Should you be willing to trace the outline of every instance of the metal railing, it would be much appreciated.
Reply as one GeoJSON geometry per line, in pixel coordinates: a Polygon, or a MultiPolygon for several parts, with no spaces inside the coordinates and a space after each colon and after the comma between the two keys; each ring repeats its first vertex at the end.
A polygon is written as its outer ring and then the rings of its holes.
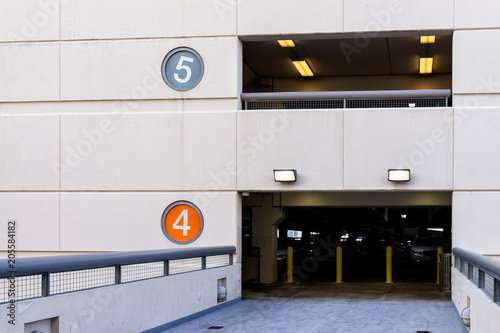
{"type": "Polygon", "coordinates": [[[363,108],[408,108],[431,107],[445,107],[449,106],[449,98],[451,94],[450,89],[441,89],[437,90],[386,90],[364,91],[332,91],[310,92],[292,92],[270,93],[244,93],[240,96],[244,102],[244,110],[250,110],[279,109],[328,109],[363,108]]]}
{"type": "Polygon", "coordinates": [[[6,259],[0,261],[0,303],[54,295],[58,294],[78,291],[153,278],[194,271],[224,266],[233,265],[233,255],[237,249],[233,246],[221,246],[215,247],[124,252],[76,255],[16,259],[15,264],[6,259]]]}
{"type": "Polygon", "coordinates": [[[459,271],[469,280],[479,288],[495,302],[500,305],[500,261],[495,259],[491,258],[460,248],[454,248],[453,253],[455,256],[455,268],[459,271]]]}

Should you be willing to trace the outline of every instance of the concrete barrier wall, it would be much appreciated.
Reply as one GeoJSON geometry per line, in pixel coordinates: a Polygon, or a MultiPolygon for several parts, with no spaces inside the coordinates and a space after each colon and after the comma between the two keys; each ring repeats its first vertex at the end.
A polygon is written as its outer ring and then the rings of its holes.
{"type": "Polygon", "coordinates": [[[470,281],[461,273],[456,268],[452,268],[452,300],[460,314],[465,307],[470,306],[471,312],[471,324],[470,333],[497,333],[500,326],[500,305],[495,303],[482,291],[470,281]]]}
{"type": "Polygon", "coordinates": [[[0,331],[8,333],[24,333],[24,324],[47,319],[59,317],[59,333],[82,333],[86,332],[101,333],[117,332],[126,333],[135,333],[149,330],[225,303],[217,303],[217,279],[226,278],[227,290],[227,302],[239,299],[241,295],[241,268],[240,264],[235,265],[134,282],[89,290],[18,302],[16,304],[16,326],[11,325],[5,320],[0,321],[0,331]]]}

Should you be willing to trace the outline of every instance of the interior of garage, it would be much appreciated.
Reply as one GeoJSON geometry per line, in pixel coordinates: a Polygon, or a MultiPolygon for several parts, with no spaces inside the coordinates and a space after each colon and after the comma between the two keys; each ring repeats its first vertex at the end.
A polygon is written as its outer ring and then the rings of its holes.
{"type": "Polygon", "coordinates": [[[437,247],[442,247],[445,254],[451,250],[451,193],[444,192],[430,193],[353,193],[252,193],[243,199],[243,283],[247,285],[287,281],[287,247],[293,247],[294,281],[334,282],[336,278],[336,247],[342,247],[342,266],[343,280],[347,282],[384,282],[386,278],[386,250],[389,245],[392,249],[393,279],[398,282],[436,282],[437,264],[437,247]]]}
{"type": "Polygon", "coordinates": [[[256,36],[242,37],[243,47],[243,93],[268,92],[340,91],[389,90],[452,89],[452,31],[427,31],[425,32],[392,32],[365,34],[356,34],[296,36],[256,36]],[[291,61],[305,61],[312,71],[311,75],[304,77],[299,74],[291,61]],[[432,58],[431,73],[420,73],[420,58],[432,58]],[[287,40],[292,43],[287,46],[281,46],[277,40],[287,40]],[[422,35],[432,35],[432,41],[423,42],[422,35]]]}

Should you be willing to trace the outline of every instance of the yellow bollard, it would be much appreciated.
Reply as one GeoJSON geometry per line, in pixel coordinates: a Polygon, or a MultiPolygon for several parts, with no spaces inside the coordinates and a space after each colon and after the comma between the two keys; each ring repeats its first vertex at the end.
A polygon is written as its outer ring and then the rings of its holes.
{"type": "Polygon", "coordinates": [[[343,283],[342,278],[342,247],[337,247],[336,252],[336,283],[343,283]]]}
{"type": "Polygon", "coordinates": [[[392,278],[392,249],[389,245],[386,249],[386,282],[384,283],[388,283],[392,284],[393,283],[392,278]]]}
{"type": "Polygon", "coordinates": [[[440,256],[440,254],[444,253],[443,252],[443,248],[442,247],[438,247],[437,250],[437,280],[436,284],[439,284],[440,277],[439,274],[440,256]]]}
{"type": "Polygon", "coordinates": [[[287,283],[293,283],[293,249],[290,245],[287,249],[287,283]]]}

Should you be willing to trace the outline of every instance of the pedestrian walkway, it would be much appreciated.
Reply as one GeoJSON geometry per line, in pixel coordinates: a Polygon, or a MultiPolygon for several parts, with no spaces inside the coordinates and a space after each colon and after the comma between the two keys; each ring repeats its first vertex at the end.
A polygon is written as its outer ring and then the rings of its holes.
{"type": "Polygon", "coordinates": [[[244,292],[243,301],[169,329],[164,333],[197,332],[282,332],[383,333],[415,333],[419,332],[442,333],[464,333],[468,332],[462,324],[458,313],[451,302],[449,293],[440,293],[436,284],[412,283],[399,283],[389,284],[377,283],[311,283],[281,284],[253,288],[244,292]]]}

